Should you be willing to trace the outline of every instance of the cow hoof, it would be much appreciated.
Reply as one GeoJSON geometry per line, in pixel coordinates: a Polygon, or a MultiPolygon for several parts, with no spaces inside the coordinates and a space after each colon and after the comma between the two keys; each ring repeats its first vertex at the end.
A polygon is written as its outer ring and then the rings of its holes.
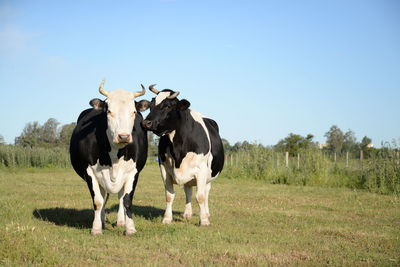
{"type": "Polygon", "coordinates": [[[172,222],[172,218],[163,218],[162,223],[165,224],[171,224],[172,222]]]}
{"type": "Polygon", "coordinates": [[[124,235],[128,236],[132,235],[137,232],[136,229],[128,229],[130,230],[125,230],[124,233],[124,235]]]}
{"type": "Polygon", "coordinates": [[[192,213],[184,213],[183,216],[184,219],[189,220],[192,218],[192,213]]]}
{"type": "Polygon", "coordinates": [[[206,227],[211,225],[208,219],[206,220],[201,220],[200,225],[201,226],[206,226],[206,227]]]}
{"type": "Polygon", "coordinates": [[[102,235],[102,230],[100,229],[92,229],[91,231],[91,235],[95,236],[98,235],[102,235]]]}
{"type": "Polygon", "coordinates": [[[117,221],[117,225],[118,227],[122,227],[125,226],[125,222],[123,221],[117,221]]]}

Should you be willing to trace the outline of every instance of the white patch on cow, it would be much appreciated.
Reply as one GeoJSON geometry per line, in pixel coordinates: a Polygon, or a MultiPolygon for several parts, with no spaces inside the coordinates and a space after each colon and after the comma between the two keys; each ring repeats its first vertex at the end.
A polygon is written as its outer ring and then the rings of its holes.
{"type": "Polygon", "coordinates": [[[176,130],[171,131],[173,132],[168,133],[168,136],[171,142],[173,143],[173,139],[175,135],[176,131],[176,130]]]}
{"type": "Polygon", "coordinates": [[[133,179],[137,172],[136,168],[136,164],[131,158],[129,161],[125,161],[122,156],[121,158],[116,160],[112,160],[112,166],[106,166],[100,165],[98,161],[95,165],[91,165],[87,168],[87,172],[91,177],[97,181],[102,188],[104,188],[107,193],[117,193],[124,187],[128,180],[133,179]]]}
{"type": "Polygon", "coordinates": [[[205,124],[203,118],[205,117],[202,114],[196,111],[190,110],[190,113],[193,119],[200,124],[203,128],[207,136],[208,141],[209,145],[209,152],[211,152],[211,143],[209,133],[207,128],[205,124]]]}
{"type": "Polygon", "coordinates": [[[206,164],[207,160],[207,156],[203,154],[197,154],[189,151],[183,159],[179,167],[174,169],[174,180],[177,184],[182,185],[190,182],[194,179],[195,181],[197,177],[198,177],[201,170],[205,168],[206,169],[207,169],[207,165],[206,164]]]}
{"type": "MultiPolygon", "coordinates": [[[[211,151],[211,140],[209,134],[209,132],[205,124],[204,120],[205,116],[204,116],[200,113],[196,111],[190,110],[190,112],[194,120],[198,122],[203,128],[207,136],[208,141],[209,145],[209,151],[207,154],[208,156],[207,161],[207,165],[211,171],[211,166],[213,158],[211,151]]],[[[216,178],[217,178],[218,174],[215,176],[211,178],[213,179],[207,180],[207,183],[216,178]]]]}
{"type": "Polygon", "coordinates": [[[166,161],[161,164],[160,166],[162,174],[165,173],[171,176],[174,184],[182,185],[195,186],[196,184],[196,179],[202,169],[209,169],[208,174],[206,178],[207,183],[214,179],[211,176],[211,169],[208,168],[207,163],[208,162],[207,155],[201,154],[197,154],[193,152],[188,152],[182,161],[179,167],[175,169],[175,162],[168,149],[166,155],[166,161]]]}
{"type": "Polygon", "coordinates": [[[169,92],[159,92],[156,97],[155,100],[155,105],[158,105],[169,96],[170,96],[171,93],[169,92]]]}

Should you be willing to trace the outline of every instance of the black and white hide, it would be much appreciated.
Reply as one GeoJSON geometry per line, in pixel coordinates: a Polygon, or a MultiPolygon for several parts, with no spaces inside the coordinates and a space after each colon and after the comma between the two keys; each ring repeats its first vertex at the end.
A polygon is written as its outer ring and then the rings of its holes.
{"type": "Polygon", "coordinates": [[[123,90],[109,91],[104,90],[104,79],[99,88],[100,93],[106,96],[106,100],[94,99],[89,102],[92,108],[81,112],[71,138],[70,149],[71,162],[76,173],[86,181],[93,201],[94,211],[94,218],[91,233],[94,235],[101,234],[105,223],[105,205],[110,193],[118,193],[119,205],[117,220],[117,226],[125,226],[125,234],[130,235],[136,232],[131,210],[133,197],[140,173],[145,164],[147,156],[147,132],[142,126],[142,115],[137,111],[142,111],[140,102],[134,101],[135,97],[141,96],[146,92],[142,85],[142,91],[134,93],[123,90]]]}

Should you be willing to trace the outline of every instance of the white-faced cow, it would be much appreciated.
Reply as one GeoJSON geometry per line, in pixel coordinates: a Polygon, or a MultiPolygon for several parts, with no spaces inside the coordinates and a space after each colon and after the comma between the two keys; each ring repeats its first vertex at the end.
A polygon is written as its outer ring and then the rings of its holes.
{"type": "Polygon", "coordinates": [[[209,211],[208,202],[209,194],[211,186],[211,181],[216,178],[223,168],[224,160],[224,153],[217,123],[213,120],[205,117],[199,113],[189,109],[190,104],[186,99],[178,100],[177,96],[180,93],[167,89],[159,91],[153,87],[156,85],[152,85],[148,88],[157,95],[152,101],[144,104],[150,106],[150,112],[142,124],[147,129],[160,136],[159,149],[159,159],[161,174],[165,185],[166,203],[166,208],[163,220],[164,225],[172,222],[172,206],[175,194],[173,184],[183,185],[186,196],[186,204],[184,214],[184,218],[190,219],[192,215],[191,197],[192,199],[192,186],[197,186],[196,198],[200,208],[200,225],[205,226],[210,225],[209,219],[210,215],[209,211]]]}
{"type": "Polygon", "coordinates": [[[145,165],[147,154],[147,132],[142,127],[141,123],[143,119],[141,114],[137,112],[140,108],[142,101],[138,102],[134,101],[135,97],[141,96],[146,92],[142,84],[142,91],[134,93],[123,90],[109,91],[104,90],[104,79],[99,88],[99,92],[107,98],[103,101],[99,99],[94,99],[89,102],[92,108],[81,112],[71,138],[70,149],[71,162],[77,174],[86,181],[92,197],[94,208],[94,219],[91,233],[94,235],[101,234],[105,223],[105,205],[110,193],[118,193],[119,201],[119,206],[116,225],[121,226],[125,225],[125,234],[130,235],[136,232],[131,211],[133,194],[139,178],[139,173],[145,165]]]}

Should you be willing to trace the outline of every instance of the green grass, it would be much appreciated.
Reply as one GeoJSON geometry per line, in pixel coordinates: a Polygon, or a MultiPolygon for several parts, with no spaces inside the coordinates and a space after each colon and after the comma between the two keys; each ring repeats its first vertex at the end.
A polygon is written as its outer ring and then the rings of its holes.
{"type": "Polygon", "coordinates": [[[79,266],[96,264],[101,265],[173,266],[184,265],[321,265],[330,264],[340,266],[347,265],[400,266],[400,199],[395,195],[383,195],[341,188],[275,185],[263,181],[217,178],[210,193],[211,227],[198,227],[198,208],[194,201],[194,216],[189,222],[182,219],[184,207],[184,191],[177,186],[174,207],[174,224],[162,226],[161,221],[165,203],[163,187],[157,166],[150,165],[142,172],[134,199],[134,214],[137,233],[128,237],[123,235],[123,229],[114,226],[117,212],[117,198],[113,194],[108,203],[107,224],[102,236],[90,236],[90,229],[93,217],[91,199],[86,185],[72,170],[32,169],[0,171],[0,265],[8,266],[29,265],[47,265],[79,266]]]}

